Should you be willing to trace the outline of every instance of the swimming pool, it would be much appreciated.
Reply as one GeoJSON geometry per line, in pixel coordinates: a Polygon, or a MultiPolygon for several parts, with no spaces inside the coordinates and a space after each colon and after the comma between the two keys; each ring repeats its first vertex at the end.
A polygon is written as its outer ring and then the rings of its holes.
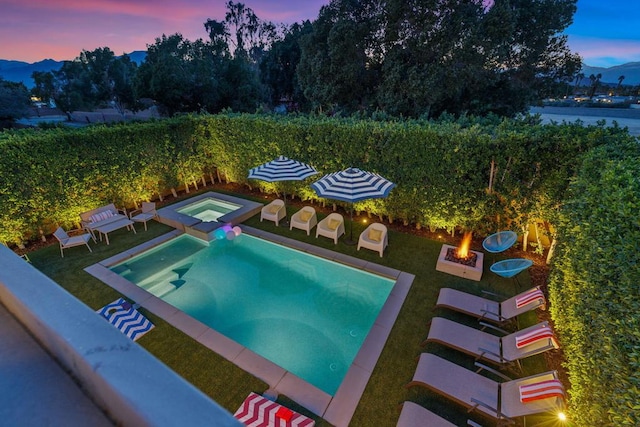
{"type": "Polygon", "coordinates": [[[335,394],[395,284],[393,280],[248,235],[242,234],[233,240],[221,240],[208,243],[185,234],[118,264],[111,266],[111,270],[228,337],[331,395],[335,394]]]}
{"type": "Polygon", "coordinates": [[[239,209],[243,206],[227,201],[212,197],[208,197],[187,205],[177,210],[177,212],[199,219],[204,222],[216,222],[223,216],[239,209]]]}

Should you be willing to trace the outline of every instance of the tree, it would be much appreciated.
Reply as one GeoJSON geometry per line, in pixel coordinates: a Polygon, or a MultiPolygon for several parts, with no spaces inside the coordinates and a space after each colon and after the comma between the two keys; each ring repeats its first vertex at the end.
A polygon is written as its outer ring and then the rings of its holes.
{"type": "Polygon", "coordinates": [[[16,119],[27,116],[31,105],[29,95],[26,86],[22,83],[6,81],[0,78],[0,129],[11,127],[16,119]]]}
{"type": "Polygon", "coordinates": [[[620,90],[622,83],[622,81],[626,78],[624,77],[626,76],[622,75],[618,77],[618,84],[616,88],[616,94],[620,95],[620,90]]]}
{"type": "Polygon", "coordinates": [[[317,110],[342,110],[348,113],[354,111],[371,109],[375,99],[375,92],[378,82],[382,44],[380,28],[384,28],[380,1],[376,0],[355,1],[351,0],[334,0],[328,5],[322,7],[318,18],[313,24],[313,31],[300,37],[301,56],[297,71],[297,76],[305,97],[309,99],[313,108],[317,110]]]}
{"type": "Polygon", "coordinates": [[[301,24],[295,23],[288,29],[284,31],[285,35],[283,39],[273,43],[270,50],[265,53],[260,63],[260,71],[261,81],[270,88],[271,99],[272,103],[276,104],[284,100],[297,105],[304,105],[307,101],[299,85],[296,73],[300,58],[301,53],[300,42],[301,37],[312,32],[312,26],[309,21],[305,21],[301,24]]]}
{"type": "Polygon", "coordinates": [[[601,73],[596,74],[598,75],[591,74],[589,77],[591,84],[589,95],[589,98],[592,99],[596,92],[602,75],[601,73]]]}
{"type": "Polygon", "coordinates": [[[34,86],[31,90],[31,94],[37,98],[42,102],[48,104],[53,100],[55,91],[54,81],[54,77],[53,73],[49,72],[34,71],[31,76],[34,82],[34,86]]]}
{"type": "Polygon", "coordinates": [[[58,107],[68,112],[80,109],[89,110],[103,106],[115,106],[122,114],[125,108],[135,110],[137,101],[133,83],[136,72],[136,64],[126,55],[117,58],[107,46],[90,51],[83,50],[77,58],[72,61],[65,61],[60,69],[54,73],[54,98],[58,107]]]}
{"type": "Polygon", "coordinates": [[[298,78],[304,93],[316,107],[332,105],[349,112],[380,109],[395,115],[436,117],[446,111],[456,115],[497,113],[508,116],[525,111],[531,101],[547,93],[556,92],[562,85],[571,80],[581,64],[580,58],[568,49],[566,36],[560,34],[571,22],[577,0],[496,0],[490,3],[479,0],[334,0],[322,8],[311,33],[301,39],[301,59],[298,69],[298,78]]]}

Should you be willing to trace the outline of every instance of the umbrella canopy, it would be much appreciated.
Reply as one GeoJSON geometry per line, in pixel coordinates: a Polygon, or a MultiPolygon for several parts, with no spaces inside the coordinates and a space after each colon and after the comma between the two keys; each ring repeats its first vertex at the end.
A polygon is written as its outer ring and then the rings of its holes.
{"type": "MultiPolygon", "coordinates": [[[[357,168],[349,168],[341,171],[328,174],[312,184],[311,186],[317,194],[321,197],[353,203],[367,199],[387,197],[389,193],[395,186],[395,184],[375,173],[364,171],[357,168]]],[[[353,223],[353,206],[351,212],[351,222],[353,223]]],[[[350,239],[352,240],[353,224],[351,224],[351,235],[350,239]]]]}
{"type": "Polygon", "coordinates": [[[281,156],[276,159],[256,167],[249,170],[248,179],[256,179],[268,182],[286,181],[295,180],[302,180],[318,173],[316,169],[309,165],[295,160],[290,159],[284,156],[281,156]]]}
{"type": "Polygon", "coordinates": [[[376,173],[364,171],[357,168],[349,168],[342,171],[328,174],[323,177],[311,185],[315,192],[321,197],[354,203],[360,201],[373,198],[382,198],[387,197],[389,193],[396,185],[376,173]]]}

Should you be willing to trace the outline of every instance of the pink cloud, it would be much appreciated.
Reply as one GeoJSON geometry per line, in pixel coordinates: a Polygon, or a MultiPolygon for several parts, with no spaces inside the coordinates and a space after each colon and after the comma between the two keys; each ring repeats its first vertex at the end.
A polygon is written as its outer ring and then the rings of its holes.
{"type": "Polygon", "coordinates": [[[575,36],[569,36],[569,45],[572,51],[579,54],[583,59],[584,63],[591,66],[599,66],[606,67],[627,62],[635,62],[640,61],[640,43],[636,40],[615,40],[598,38],[575,36]]]}

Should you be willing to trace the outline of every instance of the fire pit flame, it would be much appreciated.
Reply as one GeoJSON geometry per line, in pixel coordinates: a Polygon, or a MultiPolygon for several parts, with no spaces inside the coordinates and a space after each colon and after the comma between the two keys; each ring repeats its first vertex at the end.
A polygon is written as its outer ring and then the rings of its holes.
{"type": "Polygon", "coordinates": [[[467,232],[463,237],[463,238],[460,245],[457,249],[455,255],[455,256],[460,259],[465,259],[469,257],[470,253],[470,247],[472,238],[472,234],[471,232],[467,232]]]}

